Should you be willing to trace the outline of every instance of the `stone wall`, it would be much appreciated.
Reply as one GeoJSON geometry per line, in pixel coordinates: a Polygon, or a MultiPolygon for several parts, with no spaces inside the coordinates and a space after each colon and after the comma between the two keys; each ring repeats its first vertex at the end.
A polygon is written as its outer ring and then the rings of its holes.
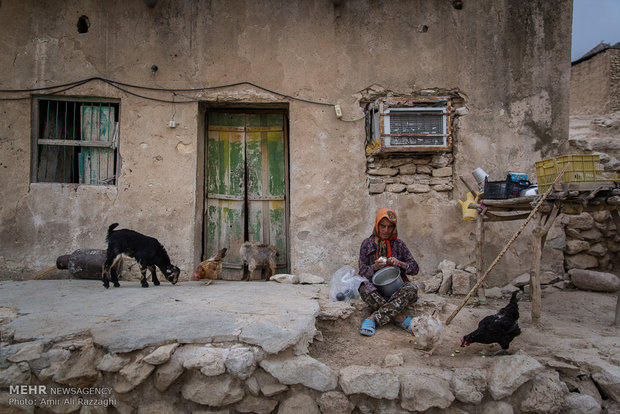
{"type": "Polygon", "coordinates": [[[574,64],[571,68],[570,95],[570,109],[571,115],[582,114],[602,114],[616,111],[620,109],[620,50],[609,48],[583,61],[574,64]]]}
{"type": "Polygon", "coordinates": [[[610,54],[610,104],[609,111],[612,112],[616,111],[620,111],[620,50],[613,50],[610,54]]]}
{"type": "Polygon", "coordinates": [[[454,188],[453,179],[453,154],[448,154],[389,157],[371,156],[367,158],[367,175],[369,194],[380,194],[384,192],[397,193],[428,193],[432,191],[440,193],[450,191],[454,188]]]}
{"type": "Polygon", "coordinates": [[[513,355],[498,358],[483,367],[440,368],[431,364],[403,365],[403,357],[396,352],[387,355],[382,366],[349,366],[336,370],[307,355],[295,355],[287,351],[276,355],[267,354],[259,348],[240,343],[185,344],[171,343],[126,353],[111,353],[94,346],[91,338],[83,337],[56,343],[36,341],[3,346],[0,364],[0,407],[3,413],[31,413],[40,411],[58,413],[202,413],[316,413],[331,414],[388,412],[405,413],[431,410],[449,410],[454,413],[521,413],[600,412],[601,406],[620,407],[620,372],[617,364],[598,359],[564,355],[535,359],[521,351],[513,355]]]}
{"type": "Polygon", "coordinates": [[[560,219],[566,234],[566,241],[564,250],[566,270],[575,269],[587,269],[605,272],[611,272],[620,270],[620,234],[616,228],[609,211],[601,211],[592,213],[584,213],[577,215],[562,215],[560,219]]]}

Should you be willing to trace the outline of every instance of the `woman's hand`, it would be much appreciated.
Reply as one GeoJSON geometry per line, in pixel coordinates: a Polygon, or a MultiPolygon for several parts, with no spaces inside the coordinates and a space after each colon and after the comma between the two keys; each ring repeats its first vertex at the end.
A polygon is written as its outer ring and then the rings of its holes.
{"type": "Polygon", "coordinates": [[[386,262],[386,259],[382,257],[377,259],[376,260],[373,265],[373,270],[375,271],[379,270],[383,268],[389,263],[389,258],[386,262]]]}
{"type": "Polygon", "coordinates": [[[400,261],[394,257],[391,257],[387,259],[387,264],[391,266],[394,266],[405,269],[407,264],[401,261],[400,261]]]}

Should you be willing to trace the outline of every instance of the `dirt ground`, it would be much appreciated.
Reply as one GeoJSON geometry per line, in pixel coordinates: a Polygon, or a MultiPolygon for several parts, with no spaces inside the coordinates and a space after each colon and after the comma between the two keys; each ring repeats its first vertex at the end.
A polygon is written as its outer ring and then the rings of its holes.
{"type": "MultiPolygon", "coordinates": [[[[373,337],[360,336],[359,330],[363,320],[369,313],[369,309],[360,300],[352,302],[357,310],[346,319],[319,321],[317,325],[322,334],[322,340],[315,340],[310,348],[310,355],[334,369],[338,369],[350,365],[371,365],[382,366],[385,356],[391,354],[403,354],[404,365],[426,363],[433,366],[449,369],[455,367],[486,367],[494,360],[489,355],[499,349],[499,345],[472,344],[468,347],[460,347],[460,338],[476,328],[479,320],[488,315],[493,314],[508,303],[509,297],[498,299],[487,299],[486,303],[473,306],[473,298],[448,325],[444,325],[446,320],[463,300],[463,296],[442,297],[434,294],[421,294],[410,315],[430,314],[436,305],[441,309],[440,318],[444,323],[442,344],[431,357],[414,348],[415,339],[403,330],[393,325],[387,325],[377,329],[373,337]]],[[[519,304],[521,335],[514,339],[509,349],[511,353],[521,350],[539,360],[560,355],[588,356],[597,355],[601,359],[620,366],[620,328],[614,325],[617,295],[613,294],[550,288],[543,291],[541,322],[536,325],[532,324],[530,298],[521,292],[519,304]]]]}

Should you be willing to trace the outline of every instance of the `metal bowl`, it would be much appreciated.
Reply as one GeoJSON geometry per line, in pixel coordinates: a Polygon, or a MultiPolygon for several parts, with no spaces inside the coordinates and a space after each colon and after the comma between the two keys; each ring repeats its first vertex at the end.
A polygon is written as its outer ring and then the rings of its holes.
{"type": "Polygon", "coordinates": [[[405,284],[401,277],[401,271],[399,267],[388,266],[376,272],[372,278],[372,282],[384,298],[388,298],[405,284]]]}

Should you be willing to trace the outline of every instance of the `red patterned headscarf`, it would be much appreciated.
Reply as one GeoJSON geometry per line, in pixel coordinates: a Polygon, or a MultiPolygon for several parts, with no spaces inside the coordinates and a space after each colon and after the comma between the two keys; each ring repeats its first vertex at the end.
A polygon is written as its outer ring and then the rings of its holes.
{"type": "Polygon", "coordinates": [[[377,251],[376,256],[377,258],[381,256],[386,257],[386,258],[391,257],[391,249],[389,241],[392,241],[396,239],[398,235],[397,232],[397,218],[396,214],[394,210],[387,208],[379,210],[376,216],[375,223],[373,231],[373,235],[379,239],[377,251]],[[384,218],[386,218],[395,226],[392,235],[387,239],[381,239],[379,235],[379,222],[384,218]]]}

